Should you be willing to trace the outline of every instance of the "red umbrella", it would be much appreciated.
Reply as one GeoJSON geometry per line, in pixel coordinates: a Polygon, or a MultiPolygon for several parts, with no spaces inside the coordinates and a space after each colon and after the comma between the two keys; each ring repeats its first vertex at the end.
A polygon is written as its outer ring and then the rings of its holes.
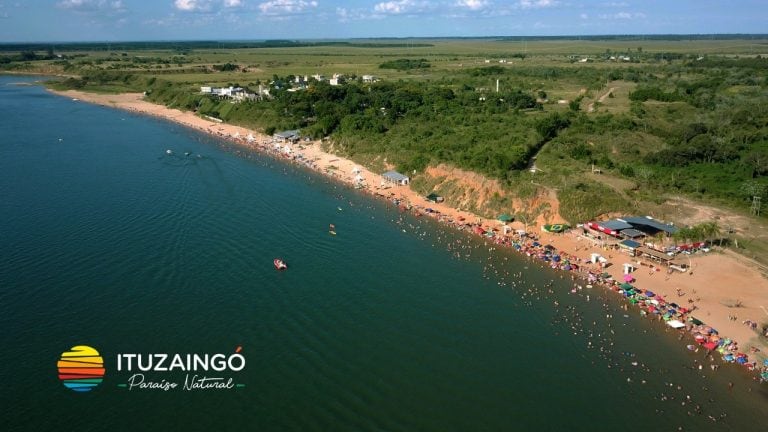
{"type": "Polygon", "coordinates": [[[708,343],[704,343],[703,346],[710,351],[715,349],[716,347],[717,349],[717,344],[714,342],[706,342],[708,343]]]}

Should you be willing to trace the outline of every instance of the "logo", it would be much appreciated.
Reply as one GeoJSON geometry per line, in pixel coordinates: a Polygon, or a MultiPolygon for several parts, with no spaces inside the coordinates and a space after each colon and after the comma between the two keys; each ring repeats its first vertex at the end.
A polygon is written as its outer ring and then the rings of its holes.
{"type": "Polygon", "coordinates": [[[69,351],[63,352],[60,359],[57,363],[59,378],[66,387],[77,392],[88,392],[97,386],[102,382],[105,371],[103,359],[97,350],[91,347],[83,345],[73,346],[69,351]]]}

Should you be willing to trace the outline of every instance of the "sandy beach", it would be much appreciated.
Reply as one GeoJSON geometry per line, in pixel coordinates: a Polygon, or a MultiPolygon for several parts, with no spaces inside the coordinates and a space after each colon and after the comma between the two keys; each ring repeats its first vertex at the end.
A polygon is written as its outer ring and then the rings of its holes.
{"type": "MultiPolygon", "coordinates": [[[[535,233],[543,244],[551,244],[556,248],[582,260],[584,267],[592,252],[601,253],[611,264],[604,269],[617,280],[622,280],[623,263],[634,263],[638,268],[634,273],[635,285],[686,307],[695,307],[692,315],[718,330],[720,335],[739,342],[740,352],[749,352],[752,346],[760,351],[750,353],[750,360],[764,360],[768,347],[744,321],[768,322],[768,281],[757,270],[716,249],[706,254],[695,254],[690,257],[691,271],[686,273],[676,272],[669,273],[664,269],[652,269],[647,265],[637,265],[639,259],[614,250],[603,250],[588,239],[578,236],[575,229],[565,234],[535,233]]],[[[470,222],[479,224],[487,230],[502,228],[500,222],[481,218],[473,214],[455,209],[444,203],[432,203],[406,186],[381,187],[381,174],[372,172],[352,161],[323,151],[319,141],[301,143],[293,146],[293,157],[300,156],[306,165],[350,184],[356,183],[357,167],[368,192],[421,209],[428,207],[437,211],[441,220],[470,222]]],[[[56,92],[62,96],[166,119],[256,149],[273,148],[272,138],[253,130],[201,118],[191,112],[184,112],[148,102],[138,93],[114,95],[96,94],[74,91],[56,92]]],[[[524,229],[521,223],[512,223],[513,229],[524,229]]]]}

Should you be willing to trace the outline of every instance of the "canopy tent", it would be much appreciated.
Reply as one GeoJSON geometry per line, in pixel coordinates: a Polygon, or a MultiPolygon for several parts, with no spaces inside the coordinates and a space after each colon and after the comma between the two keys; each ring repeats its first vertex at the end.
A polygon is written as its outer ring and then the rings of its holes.
{"type": "Polygon", "coordinates": [[[509,222],[514,221],[514,217],[508,214],[504,213],[504,214],[499,215],[497,219],[498,220],[502,222],[509,222]]]}

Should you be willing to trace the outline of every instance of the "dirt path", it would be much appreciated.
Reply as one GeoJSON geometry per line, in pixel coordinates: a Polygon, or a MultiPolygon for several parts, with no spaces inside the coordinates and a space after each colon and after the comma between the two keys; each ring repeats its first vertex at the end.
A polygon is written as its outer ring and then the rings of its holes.
{"type": "MultiPolygon", "coordinates": [[[[606,98],[610,96],[610,94],[614,92],[618,87],[611,87],[607,92],[599,97],[598,101],[599,103],[603,103],[606,98]]],[[[591,102],[588,106],[586,111],[590,113],[595,111],[595,107],[594,106],[595,102],[591,102]]]]}

